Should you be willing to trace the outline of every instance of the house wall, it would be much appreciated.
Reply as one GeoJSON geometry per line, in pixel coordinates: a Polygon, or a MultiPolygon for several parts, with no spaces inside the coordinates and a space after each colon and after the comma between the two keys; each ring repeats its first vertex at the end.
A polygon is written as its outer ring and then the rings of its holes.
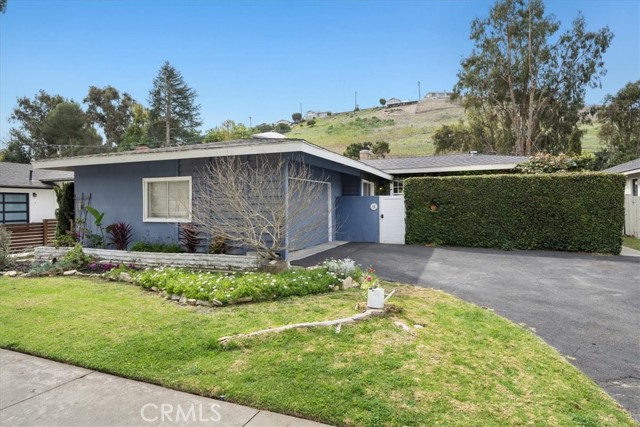
{"type": "Polygon", "coordinates": [[[346,196],[337,198],[336,217],[337,215],[336,232],[336,240],[362,242],[370,242],[377,243],[379,240],[379,228],[380,224],[379,211],[379,196],[373,196],[359,197],[353,196],[346,196]],[[370,209],[375,202],[375,210],[370,209]]]}
{"type": "Polygon", "coordinates": [[[55,219],[55,211],[58,207],[54,190],[50,189],[15,188],[0,187],[0,192],[5,193],[24,193],[28,194],[29,206],[29,223],[37,223],[41,222],[45,219],[55,219]]]}
{"type": "MultiPolygon", "coordinates": [[[[143,222],[143,178],[150,178],[180,176],[192,176],[193,198],[197,197],[198,173],[211,159],[195,159],[92,166],[79,167],[75,169],[75,186],[76,198],[91,195],[91,205],[99,211],[106,213],[102,224],[106,225],[116,222],[127,222],[132,226],[133,241],[147,241],[169,243],[176,243],[179,239],[180,223],[143,222]]],[[[330,201],[332,210],[331,219],[331,233],[327,232],[327,240],[336,238],[336,226],[339,222],[336,213],[337,199],[343,196],[360,196],[362,178],[359,170],[309,155],[287,155],[289,160],[303,161],[311,167],[312,179],[329,182],[331,187],[330,201]]],[[[96,231],[90,214],[87,218],[89,228],[96,231]]],[[[204,241],[201,250],[207,247],[204,241]]]]}
{"type": "MultiPolygon", "coordinates": [[[[143,178],[178,176],[179,168],[178,161],[161,161],[157,162],[147,162],[79,167],[75,169],[75,191],[77,200],[84,192],[85,196],[91,195],[90,205],[99,211],[105,213],[103,221],[104,226],[117,222],[126,222],[131,224],[133,237],[132,242],[143,241],[170,243],[176,243],[179,237],[178,224],[170,223],[143,222],[143,178]]],[[[96,231],[90,214],[87,221],[89,228],[96,231]]]]}
{"type": "Polygon", "coordinates": [[[637,179],[640,183],[640,172],[639,172],[627,175],[626,176],[625,195],[632,195],[632,184],[634,179],[637,179]]]}

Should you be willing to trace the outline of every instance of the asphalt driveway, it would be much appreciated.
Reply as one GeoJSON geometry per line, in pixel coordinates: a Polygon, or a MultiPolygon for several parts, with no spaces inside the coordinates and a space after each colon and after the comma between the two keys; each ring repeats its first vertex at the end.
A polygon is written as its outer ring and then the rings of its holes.
{"type": "Polygon", "coordinates": [[[297,261],[296,265],[308,266],[317,264],[327,258],[351,258],[364,267],[374,266],[376,273],[383,279],[441,289],[475,304],[492,308],[499,314],[517,323],[524,323],[589,376],[632,413],[636,420],[640,420],[640,258],[534,251],[502,251],[472,248],[429,248],[420,246],[349,243],[297,261]]]}

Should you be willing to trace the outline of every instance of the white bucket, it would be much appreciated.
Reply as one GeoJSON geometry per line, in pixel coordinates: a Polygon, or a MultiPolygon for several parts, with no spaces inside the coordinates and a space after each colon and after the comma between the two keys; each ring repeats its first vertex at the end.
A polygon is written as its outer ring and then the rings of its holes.
{"type": "Polygon", "coordinates": [[[382,309],[384,306],[384,289],[380,288],[368,289],[368,299],[367,304],[369,308],[376,309],[382,309]]]}

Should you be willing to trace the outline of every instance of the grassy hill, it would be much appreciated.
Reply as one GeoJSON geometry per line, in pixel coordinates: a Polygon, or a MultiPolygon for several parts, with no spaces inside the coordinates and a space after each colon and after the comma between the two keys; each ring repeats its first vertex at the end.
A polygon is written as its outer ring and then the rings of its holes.
{"type": "MultiPolygon", "coordinates": [[[[315,124],[311,126],[306,122],[293,126],[292,131],[286,135],[292,138],[302,138],[310,142],[342,154],[347,146],[352,143],[374,142],[382,140],[390,143],[390,157],[432,155],[436,152],[432,139],[434,132],[442,125],[455,123],[464,118],[464,109],[460,104],[445,100],[424,100],[417,104],[393,108],[376,108],[336,114],[326,118],[315,119],[315,124]]],[[[583,150],[592,152],[600,149],[600,143],[597,137],[597,126],[582,125],[587,132],[583,138],[583,150]]]]}

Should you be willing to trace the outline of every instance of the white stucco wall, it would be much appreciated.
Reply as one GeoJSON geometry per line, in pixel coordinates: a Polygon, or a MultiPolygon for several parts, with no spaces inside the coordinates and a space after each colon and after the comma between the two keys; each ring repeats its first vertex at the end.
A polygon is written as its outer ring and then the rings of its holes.
{"type": "Polygon", "coordinates": [[[5,193],[27,193],[29,196],[29,223],[36,223],[41,222],[45,219],[55,219],[55,212],[57,205],[54,189],[39,189],[17,188],[12,188],[0,187],[0,192],[5,193]]]}
{"type": "Polygon", "coordinates": [[[637,178],[640,182],[640,172],[636,172],[638,173],[634,173],[626,175],[625,195],[631,195],[632,193],[632,180],[637,178]]]}

